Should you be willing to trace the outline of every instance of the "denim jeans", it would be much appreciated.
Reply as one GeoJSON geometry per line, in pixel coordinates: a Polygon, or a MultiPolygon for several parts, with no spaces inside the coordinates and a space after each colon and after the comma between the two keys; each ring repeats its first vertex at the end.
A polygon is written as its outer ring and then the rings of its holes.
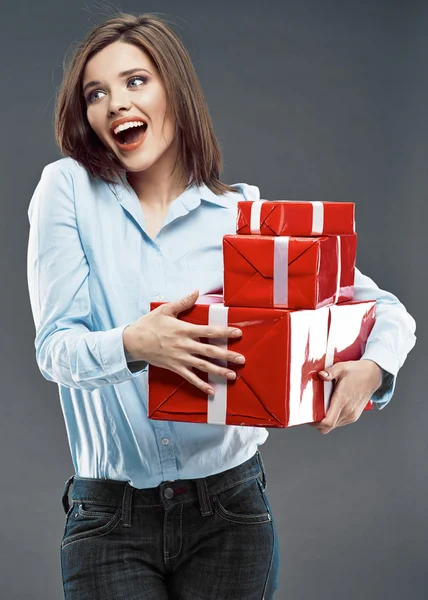
{"type": "Polygon", "coordinates": [[[271,600],[278,584],[279,554],[278,540],[271,509],[266,494],[266,476],[261,456],[258,450],[253,457],[237,467],[204,478],[161,483],[157,488],[137,489],[122,481],[71,476],[66,483],[62,499],[66,520],[61,547],[61,569],[65,600],[271,600]],[[67,492],[73,482],[70,507],[67,492]]]}

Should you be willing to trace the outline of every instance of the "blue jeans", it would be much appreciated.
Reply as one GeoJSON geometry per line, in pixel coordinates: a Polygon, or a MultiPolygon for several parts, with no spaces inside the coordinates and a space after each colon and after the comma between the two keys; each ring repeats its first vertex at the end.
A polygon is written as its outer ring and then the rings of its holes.
{"type": "Polygon", "coordinates": [[[71,476],[66,483],[62,499],[66,520],[61,547],[61,569],[65,600],[271,600],[278,584],[279,554],[277,535],[270,505],[267,498],[265,472],[261,456],[258,451],[251,459],[232,469],[200,479],[163,482],[156,488],[137,489],[122,481],[71,476]],[[72,482],[71,507],[67,495],[72,482]]]}

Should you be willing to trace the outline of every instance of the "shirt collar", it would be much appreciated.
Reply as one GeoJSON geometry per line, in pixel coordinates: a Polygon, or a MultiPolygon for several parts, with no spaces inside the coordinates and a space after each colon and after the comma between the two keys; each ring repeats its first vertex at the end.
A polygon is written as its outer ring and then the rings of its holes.
{"type": "Polygon", "coordinates": [[[199,195],[201,200],[223,207],[230,207],[231,205],[229,193],[224,194],[220,195],[217,195],[212,191],[204,184],[198,188],[199,195]]]}
{"type": "MultiPolygon", "coordinates": [[[[204,184],[198,186],[194,184],[189,188],[187,189],[178,197],[189,211],[199,205],[202,200],[219,206],[228,208],[232,205],[229,194],[233,194],[233,192],[227,192],[221,195],[217,195],[204,184]]],[[[120,199],[123,200],[124,194],[126,194],[125,187],[130,187],[130,184],[125,180],[116,177],[115,181],[117,185],[115,185],[116,191],[120,199]]],[[[232,187],[237,187],[239,190],[239,184],[233,184],[232,187]]]]}

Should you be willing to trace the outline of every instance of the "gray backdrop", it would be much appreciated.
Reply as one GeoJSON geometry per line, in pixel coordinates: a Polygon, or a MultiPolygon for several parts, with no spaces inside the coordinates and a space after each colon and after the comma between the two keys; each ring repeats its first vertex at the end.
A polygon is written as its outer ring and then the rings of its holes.
{"type": "MultiPolygon", "coordinates": [[[[358,600],[422,599],[428,597],[427,560],[426,400],[424,371],[427,346],[426,304],[427,161],[427,2],[393,1],[278,0],[274,2],[125,1],[112,7],[127,12],[159,12],[176,23],[201,81],[224,156],[224,182],[243,181],[260,186],[264,198],[354,201],[357,207],[358,267],[400,298],[418,323],[418,343],[401,372],[393,400],[383,411],[365,415],[356,423],[323,435],[307,426],[271,431],[268,441],[261,448],[268,474],[268,492],[279,532],[281,556],[279,599],[358,600]]],[[[43,379],[35,362],[34,331],[26,278],[29,201],[45,165],[59,158],[52,127],[55,90],[62,78],[62,60],[72,43],[111,11],[111,4],[64,0],[15,1],[2,7],[1,20],[1,249],[2,379],[1,460],[0,597],[10,600],[57,600],[62,597],[59,550],[65,520],[60,499],[64,483],[73,471],[56,385],[43,379]]]]}

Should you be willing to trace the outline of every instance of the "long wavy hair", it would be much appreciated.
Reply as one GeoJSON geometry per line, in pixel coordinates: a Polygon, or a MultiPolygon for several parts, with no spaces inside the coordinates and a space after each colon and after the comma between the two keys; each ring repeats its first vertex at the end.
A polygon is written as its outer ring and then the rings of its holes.
{"type": "Polygon", "coordinates": [[[55,115],[55,134],[57,143],[63,156],[70,156],[85,168],[91,175],[113,184],[118,176],[122,181],[125,170],[113,151],[103,144],[91,127],[87,119],[85,101],[82,90],[82,79],[86,64],[95,54],[114,42],[119,41],[134,45],[147,53],[157,68],[165,89],[167,101],[175,117],[179,151],[174,171],[179,160],[190,178],[189,184],[205,185],[218,195],[238,190],[219,181],[222,165],[221,154],[200,84],[189,55],[178,37],[163,20],[151,14],[137,15],[118,13],[91,29],[75,49],[68,66],[64,58],[64,76],[58,94],[55,115]]]}

